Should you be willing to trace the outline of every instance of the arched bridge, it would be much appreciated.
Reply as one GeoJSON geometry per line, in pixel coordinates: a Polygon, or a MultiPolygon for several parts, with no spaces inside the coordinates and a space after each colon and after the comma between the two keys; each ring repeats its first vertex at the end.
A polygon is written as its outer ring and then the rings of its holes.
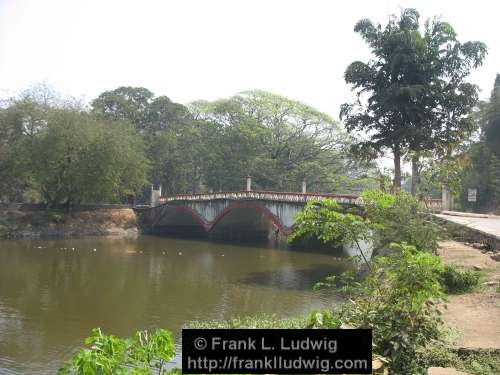
{"type": "Polygon", "coordinates": [[[240,238],[245,239],[268,238],[272,235],[288,235],[294,225],[295,215],[302,210],[308,200],[315,199],[333,199],[341,204],[351,206],[360,204],[359,196],[353,195],[323,194],[313,193],[297,193],[258,191],[240,191],[238,192],[226,192],[178,195],[162,197],[158,197],[156,206],[144,209],[141,214],[142,225],[152,233],[158,233],[188,235],[208,235],[214,238],[240,238]]]}

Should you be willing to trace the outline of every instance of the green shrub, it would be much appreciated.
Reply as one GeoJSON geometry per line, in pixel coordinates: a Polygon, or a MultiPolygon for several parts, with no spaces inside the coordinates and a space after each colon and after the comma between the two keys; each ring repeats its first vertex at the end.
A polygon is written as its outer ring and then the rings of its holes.
{"type": "Polygon", "coordinates": [[[349,302],[328,313],[313,312],[310,318],[310,325],[319,328],[337,328],[341,326],[373,329],[374,352],[390,360],[390,367],[393,374],[410,374],[424,372],[416,360],[416,353],[419,348],[426,345],[430,340],[438,340],[442,321],[436,304],[444,294],[442,289],[440,275],[443,271],[444,267],[439,257],[427,252],[418,251],[415,246],[404,244],[392,244],[393,255],[389,257],[376,257],[372,262],[372,270],[364,280],[356,281],[350,273],[334,279],[330,278],[324,285],[344,285],[343,290],[349,302]]]}
{"type": "Polygon", "coordinates": [[[131,374],[165,374],[164,365],[174,357],[175,353],[174,341],[170,332],[160,329],[153,333],[146,331],[138,331],[131,339],[122,339],[112,335],[105,335],[99,328],[95,328],[85,342],[88,347],[82,349],[58,371],[58,375],[95,375],[100,374],[105,375],[130,373],[131,374]]]}
{"type": "Polygon", "coordinates": [[[478,285],[479,281],[479,276],[478,272],[465,270],[466,271],[461,271],[451,266],[447,265],[441,273],[442,283],[444,290],[448,293],[454,294],[463,293],[473,290],[478,285]]]}

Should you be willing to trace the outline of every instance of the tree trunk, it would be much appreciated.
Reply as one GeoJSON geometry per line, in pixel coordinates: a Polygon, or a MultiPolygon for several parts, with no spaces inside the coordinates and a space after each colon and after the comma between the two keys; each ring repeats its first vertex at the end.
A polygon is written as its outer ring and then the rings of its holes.
{"type": "Polygon", "coordinates": [[[397,191],[401,189],[401,151],[399,146],[395,146],[393,150],[394,156],[394,178],[393,185],[394,191],[397,191]]]}
{"type": "Polygon", "coordinates": [[[419,155],[420,154],[416,153],[412,156],[411,163],[412,170],[411,185],[411,193],[413,196],[417,196],[419,191],[420,178],[419,163],[419,155]]]}

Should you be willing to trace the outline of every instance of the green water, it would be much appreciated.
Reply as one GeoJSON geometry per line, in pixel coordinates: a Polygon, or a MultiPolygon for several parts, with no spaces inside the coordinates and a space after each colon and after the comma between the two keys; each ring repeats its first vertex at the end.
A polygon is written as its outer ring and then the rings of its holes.
{"type": "Polygon", "coordinates": [[[346,263],[328,254],[309,251],[295,251],[253,246],[246,246],[148,236],[141,236],[136,239],[93,238],[60,240],[0,241],[0,374],[52,374],[77,349],[93,327],[102,327],[105,332],[128,337],[138,329],[161,327],[172,330],[179,338],[182,325],[191,320],[225,319],[233,316],[263,313],[276,314],[281,317],[303,315],[315,307],[327,306],[333,302],[330,293],[312,291],[312,284],[326,275],[336,273],[345,268],[346,263]]]}

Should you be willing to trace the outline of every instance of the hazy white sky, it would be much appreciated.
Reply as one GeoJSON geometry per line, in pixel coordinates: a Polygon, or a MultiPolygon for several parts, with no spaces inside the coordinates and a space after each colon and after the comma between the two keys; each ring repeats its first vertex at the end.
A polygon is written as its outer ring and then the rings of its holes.
{"type": "Polygon", "coordinates": [[[331,0],[202,0],[152,1],[98,0],[94,1],[50,0],[0,0],[0,96],[14,94],[36,83],[46,82],[62,93],[90,100],[103,91],[126,85],[146,87],[158,95],[163,94],[178,102],[185,103],[199,99],[211,100],[228,96],[247,89],[262,89],[303,101],[337,118],[340,104],[353,97],[343,79],[343,73],[348,64],[355,60],[367,60],[370,56],[367,47],[352,29],[356,21],[364,17],[385,24],[390,13],[399,13],[399,7],[416,7],[423,19],[439,14],[454,27],[461,41],[480,40],[487,44],[489,53],[484,65],[472,75],[471,80],[482,88],[481,97],[488,98],[496,74],[500,69],[500,48],[498,28],[500,6],[498,1],[364,0],[335,1],[331,0]]]}

